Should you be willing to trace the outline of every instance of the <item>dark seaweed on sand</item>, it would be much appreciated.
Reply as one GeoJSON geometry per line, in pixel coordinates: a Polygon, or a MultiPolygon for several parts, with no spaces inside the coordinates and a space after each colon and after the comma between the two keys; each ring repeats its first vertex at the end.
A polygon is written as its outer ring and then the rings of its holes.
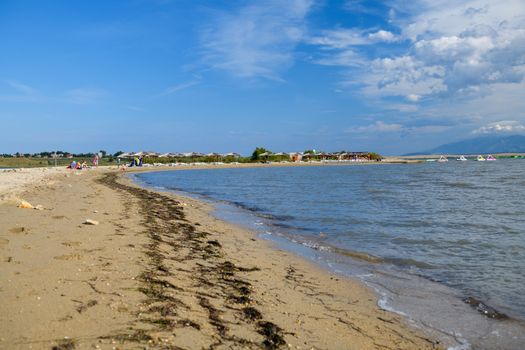
{"type": "MultiPolygon", "coordinates": [[[[164,342],[160,343],[149,334],[161,332],[168,332],[177,336],[177,328],[190,327],[200,332],[202,325],[188,318],[182,318],[178,312],[181,308],[191,310],[178,296],[192,294],[198,301],[199,306],[207,312],[209,325],[217,331],[217,336],[209,347],[211,349],[221,345],[231,348],[257,348],[276,349],[285,346],[283,329],[273,323],[265,320],[262,313],[249,304],[253,302],[252,285],[239,274],[259,271],[257,267],[241,267],[228,260],[221,243],[215,239],[209,239],[210,234],[199,230],[199,225],[190,223],[186,218],[181,204],[170,196],[119,183],[117,174],[110,173],[97,180],[108,187],[138,200],[139,210],[143,217],[142,224],[150,242],[144,246],[144,252],[148,259],[147,268],[139,275],[140,286],[139,291],[143,293],[145,309],[137,316],[139,321],[153,328],[147,330],[131,326],[120,333],[101,337],[118,341],[122,343],[147,343],[148,348],[180,349],[164,342]],[[235,311],[238,316],[238,324],[245,324],[263,337],[262,341],[258,344],[230,333],[229,321],[225,321],[221,316],[227,309],[235,311]],[[176,285],[169,278],[182,273],[188,275],[200,291],[187,290],[176,285]],[[172,271],[167,267],[172,262],[193,263],[191,271],[178,267],[172,271]],[[161,245],[168,246],[173,250],[171,254],[161,250],[161,245]]],[[[124,204],[128,212],[131,207],[131,200],[124,204]]]]}

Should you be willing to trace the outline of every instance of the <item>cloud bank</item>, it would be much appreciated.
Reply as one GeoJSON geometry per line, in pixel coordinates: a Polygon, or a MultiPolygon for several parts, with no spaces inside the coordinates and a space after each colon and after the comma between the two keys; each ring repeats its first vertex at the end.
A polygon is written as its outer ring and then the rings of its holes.
{"type": "Polygon", "coordinates": [[[313,0],[293,0],[287,1],[271,0],[256,3],[244,7],[232,12],[223,12],[217,13],[214,20],[203,33],[203,61],[214,69],[225,71],[241,78],[262,78],[274,80],[281,80],[280,73],[291,66],[294,62],[294,48],[302,40],[305,33],[305,19],[313,4],[313,0]]]}

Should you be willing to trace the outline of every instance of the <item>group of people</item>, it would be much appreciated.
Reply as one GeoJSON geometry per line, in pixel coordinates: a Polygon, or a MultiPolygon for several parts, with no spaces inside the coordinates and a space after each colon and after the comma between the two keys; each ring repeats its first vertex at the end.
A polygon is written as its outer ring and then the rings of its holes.
{"type": "MultiPolygon", "coordinates": [[[[68,169],[79,170],[84,169],[89,167],[86,161],[84,160],[81,161],[83,162],[73,160],[67,167],[68,169]]],[[[99,160],[99,156],[98,155],[94,155],[92,162],[93,166],[98,167],[99,160]]]]}
{"type": "Polygon", "coordinates": [[[88,166],[85,160],[81,161],[83,162],[73,160],[67,167],[69,169],[75,169],[79,170],[87,168],[88,166]]]}
{"type": "MultiPolygon", "coordinates": [[[[89,167],[85,160],[79,161],[78,162],[74,160],[66,167],[69,169],[75,169],[79,170],[84,169],[89,167]]],[[[143,165],[143,158],[141,155],[140,157],[136,157],[132,158],[130,163],[127,167],[142,167],[143,165]]],[[[92,160],[92,162],[93,166],[98,167],[99,159],[98,155],[95,155],[92,160]]],[[[120,169],[121,165],[121,160],[119,157],[117,160],[117,165],[120,169]]],[[[126,165],[124,163],[122,166],[122,170],[124,170],[126,165]]]]}
{"type": "Polygon", "coordinates": [[[140,157],[136,157],[132,159],[130,165],[129,163],[129,167],[133,167],[134,166],[138,167],[142,167],[143,163],[143,158],[141,155],[140,157]]]}

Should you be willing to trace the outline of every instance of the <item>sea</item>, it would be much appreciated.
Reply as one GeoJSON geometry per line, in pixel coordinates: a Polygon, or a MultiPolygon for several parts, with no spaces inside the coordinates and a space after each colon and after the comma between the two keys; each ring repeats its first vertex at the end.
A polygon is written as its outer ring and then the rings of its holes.
{"type": "Polygon", "coordinates": [[[216,209],[213,215],[256,231],[261,236],[334,272],[360,280],[377,293],[379,307],[403,315],[411,323],[442,342],[448,349],[522,349],[525,339],[525,159],[501,159],[493,162],[427,162],[416,164],[337,165],[185,170],[142,173],[131,175],[141,185],[189,196],[212,203],[216,209]]]}

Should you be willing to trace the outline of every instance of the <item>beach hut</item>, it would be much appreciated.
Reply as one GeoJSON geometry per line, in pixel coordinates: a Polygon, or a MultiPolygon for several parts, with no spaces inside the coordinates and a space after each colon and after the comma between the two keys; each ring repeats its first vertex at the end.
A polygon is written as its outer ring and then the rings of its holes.
{"type": "Polygon", "coordinates": [[[211,158],[215,160],[215,162],[218,162],[219,160],[222,156],[222,155],[218,153],[213,152],[211,153],[206,154],[206,157],[211,158]]]}
{"type": "Polygon", "coordinates": [[[303,154],[299,152],[290,152],[292,153],[288,153],[288,155],[293,162],[298,162],[302,160],[303,154]]]}
{"type": "Polygon", "coordinates": [[[227,153],[222,155],[223,157],[227,157],[240,158],[241,156],[240,154],[233,152],[229,152],[231,153],[227,153]]]}

